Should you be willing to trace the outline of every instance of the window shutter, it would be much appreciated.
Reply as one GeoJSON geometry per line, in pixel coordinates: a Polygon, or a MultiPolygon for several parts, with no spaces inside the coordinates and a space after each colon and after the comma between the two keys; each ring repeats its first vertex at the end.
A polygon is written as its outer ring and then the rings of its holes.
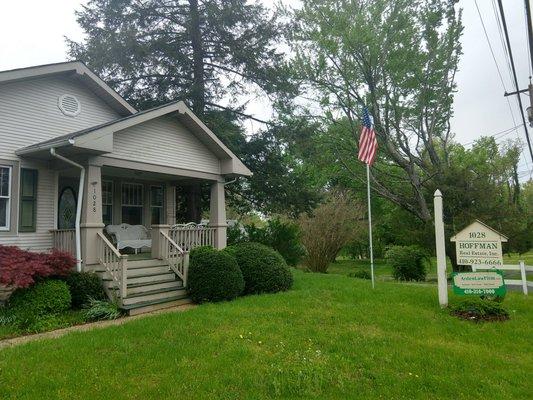
{"type": "Polygon", "coordinates": [[[37,201],[37,190],[38,170],[28,169],[21,168],[20,191],[20,201],[19,205],[20,210],[19,227],[19,232],[36,232],[37,201]]]}

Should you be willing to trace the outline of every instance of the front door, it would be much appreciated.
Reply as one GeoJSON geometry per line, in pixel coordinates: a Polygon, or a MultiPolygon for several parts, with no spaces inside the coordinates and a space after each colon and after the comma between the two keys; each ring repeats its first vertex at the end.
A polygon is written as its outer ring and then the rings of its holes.
{"type": "Polygon", "coordinates": [[[75,192],[73,188],[68,185],[61,190],[58,201],[58,229],[71,229],[75,228],[76,204],[77,204],[75,192]]]}

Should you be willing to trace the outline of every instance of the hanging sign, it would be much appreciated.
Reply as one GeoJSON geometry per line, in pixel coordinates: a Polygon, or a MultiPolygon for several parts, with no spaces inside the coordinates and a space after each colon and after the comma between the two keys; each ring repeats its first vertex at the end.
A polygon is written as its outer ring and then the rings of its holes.
{"type": "Polygon", "coordinates": [[[453,280],[453,290],[456,295],[476,295],[505,296],[506,290],[503,274],[500,270],[490,270],[492,271],[478,272],[455,272],[452,274],[453,280]]]}
{"type": "Polygon", "coordinates": [[[452,237],[450,240],[456,243],[456,259],[458,265],[483,265],[493,267],[497,267],[503,265],[502,248],[502,242],[507,242],[507,237],[486,225],[480,221],[477,220],[452,237]]]}

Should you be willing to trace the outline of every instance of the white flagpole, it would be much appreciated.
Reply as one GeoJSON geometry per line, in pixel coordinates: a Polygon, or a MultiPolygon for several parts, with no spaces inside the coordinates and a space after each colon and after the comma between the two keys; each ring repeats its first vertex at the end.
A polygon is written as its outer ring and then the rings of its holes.
{"type": "Polygon", "coordinates": [[[370,260],[371,264],[371,272],[372,288],[375,288],[374,267],[373,249],[372,232],[372,220],[371,211],[370,178],[370,167],[368,163],[366,164],[367,172],[367,189],[368,211],[369,233],[370,260]]]}

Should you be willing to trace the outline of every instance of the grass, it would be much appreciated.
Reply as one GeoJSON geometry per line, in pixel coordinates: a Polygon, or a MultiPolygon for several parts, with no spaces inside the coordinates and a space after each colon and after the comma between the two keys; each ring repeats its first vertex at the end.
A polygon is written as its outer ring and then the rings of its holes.
{"type": "Polygon", "coordinates": [[[38,333],[63,328],[70,326],[82,324],[86,322],[85,314],[85,310],[68,310],[64,313],[47,319],[45,323],[32,327],[32,329],[28,331],[20,328],[13,324],[0,324],[0,340],[28,334],[38,333]]]}
{"type": "Polygon", "coordinates": [[[295,289],[281,294],[243,297],[228,303],[203,305],[183,313],[167,313],[133,321],[123,325],[87,332],[75,332],[59,339],[34,342],[0,351],[0,398],[5,399],[176,399],[257,399],[280,398],[354,399],[381,398],[390,399],[471,398],[526,399],[533,389],[530,372],[533,368],[533,357],[530,338],[533,313],[531,299],[512,292],[504,302],[511,311],[511,321],[477,324],[460,320],[439,309],[435,286],[382,282],[372,291],[369,282],[334,274],[312,274],[295,271],[295,289]]]}
{"type": "MultiPolygon", "coordinates": [[[[369,260],[365,260],[351,259],[347,257],[339,257],[335,262],[330,264],[328,268],[328,273],[346,275],[357,271],[364,270],[370,272],[370,264],[369,260]]],[[[389,281],[393,280],[391,266],[383,259],[376,259],[374,267],[375,271],[375,276],[377,281],[389,281]]],[[[503,256],[504,264],[517,265],[521,259],[525,261],[526,265],[533,266],[533,251],[520,255],[515,253],[511,254],[507,254],[503,256]]],[[[426,281],[433,282],[437,282],[437,274],[436,257],[430,259],[426,281]]],[[[520,279],[520,271],[504,271],[504,277],[511,279],[520,279]]],[[[448,265],[447,269],[450,276],[452,271],[450,262],[447,260],[448,265]]],[[[528,273],[527,280],[533,281],[533,273],[528,273]]]]}

